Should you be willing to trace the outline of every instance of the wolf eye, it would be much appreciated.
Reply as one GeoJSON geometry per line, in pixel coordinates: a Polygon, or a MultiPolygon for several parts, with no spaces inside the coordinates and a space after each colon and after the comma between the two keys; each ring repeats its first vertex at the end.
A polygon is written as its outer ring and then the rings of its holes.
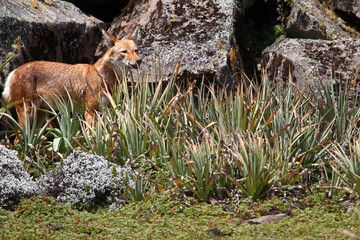
{"type": "Polygon", "coordinates": [[[127,50],[123,50],[122,53],[126,54],[128,51],[127,50]]]}

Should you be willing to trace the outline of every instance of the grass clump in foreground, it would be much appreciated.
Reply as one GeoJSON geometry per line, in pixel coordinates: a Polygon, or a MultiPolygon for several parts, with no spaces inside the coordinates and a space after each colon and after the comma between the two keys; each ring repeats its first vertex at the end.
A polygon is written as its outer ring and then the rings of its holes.
{"type": "Polygon", "coordinates": [[[225,208],[233,210],[235,206],[229,205],[212,205],[204,203],[196,203],[195,199],[188,198],[186,204],[175,200],[166,195],[151,197],[141,202],[128,204],[122,208],[112,211],[103,209],[93,213],[74,209],[64,204],[59,204],[51,198],[38,197],[23,201],[14,212],[5,211],[0,209],[0,239],[72,239],[76,238],[97,239],[228,239],[282,239],[348,239],[348,236],[341,232],[345,229],[355,234],[360,234],[360,217],[353,211],[346,213],[340,212],[346,209],[339,204],[328,201],[322,201],[321,196],[313,196],[305,198],[301,201],[306,207],[302,210],[294,210],[289,213],[290,207],[277,198],[265,201],[245,201],[236,206],[237,211],[224,210],[225,208]],[[242,222],[247,219],[267,214],[271,212],[276,213],[288,212],[289,216],[276,222],[257,225],[242,222]]]}

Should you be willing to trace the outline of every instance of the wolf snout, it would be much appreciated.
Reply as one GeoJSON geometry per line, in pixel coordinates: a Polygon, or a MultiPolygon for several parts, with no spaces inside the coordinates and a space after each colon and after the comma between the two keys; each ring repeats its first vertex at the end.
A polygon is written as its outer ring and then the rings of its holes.
{"type": "Polygon", "coordinates": [[[130,62],[130,66],[134,68],[135,68],[139,67],[142,61],[143,60],[140,59],[136,60],[136,62],[130,62]]]}

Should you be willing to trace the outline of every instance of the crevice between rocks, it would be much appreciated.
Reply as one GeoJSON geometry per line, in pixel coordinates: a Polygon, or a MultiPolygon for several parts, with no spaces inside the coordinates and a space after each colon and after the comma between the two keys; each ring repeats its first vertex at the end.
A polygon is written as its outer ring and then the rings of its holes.
{"type": "Polygon", "coordinates": [[[341,18],[343,21],[344,19],[345,24],[349,26],[354,29],[360,33],[360,20],[355,14],[346,12],[341,10],[336,9],[335,11],[334,9],[335,14],[341,18]]]}
{"type": "Polygon", "coordinates": [[[127,5],[130,1],[131,0],[116,0],[118,1],[110,0],[67,0],[67,1],[72,3],[83,11],[84,13],[89,14],[105,22],[108,26],[109,27],[114,18],[120,15],[122,11],[127,5]]]}

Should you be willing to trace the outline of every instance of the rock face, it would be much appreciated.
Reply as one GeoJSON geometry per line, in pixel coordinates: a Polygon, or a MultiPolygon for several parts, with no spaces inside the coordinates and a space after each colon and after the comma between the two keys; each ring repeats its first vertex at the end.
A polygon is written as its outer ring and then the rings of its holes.
{"type": "Polygon", "coordinates": [[[61,0],[48,0],[44,1],[32,0],[2,0],[0,3],[0,62],[4,62],[8,58],[12,56],[11,64],[0,71],[0,77],[1,83],[4,83],[4,77],[12,70],[22,64],[34,60],[47,60],[71,63],[77,63],[82,62],[89,63],[94,62],[94,54],[97,46],[101,39],[101,33],[100,28],[105,27],[104,23],[92,17],[88,17],[72,4],[61,0]]]}
{"type": "Polygon", "coordinates": [[[31,180],[30,176],[24,169],[23,164],[17,157],[17,152],[8,149],[2,145],[0,145],[0,206],[8,209],[12,209],[18,204],[21,199],[26,198],[33,196],[37,193],[37,187],[35,183],[31,180]]]}
{"type": "MultiPolygon", "coordinates": [[[[180,62],[179,74],[182,78],[193,79],[201,79],[203,75],[213,82],[214,77],[220,82],[224,83],[233,81],[232,71],[237,67],[241,67],[241,62],[235,46],[235,22],[238,16],[239,11],[236,0],[207,0],[203,1],[181,0],[132,0],[123,11],[119,18],[114,21],[108,31],[116,37],[120,38],[133,31],[135,27],[139,27],[139,41],[138,39],[139,52],[143,60],[142,67],[142,71],[152,69],[153,60],[158,60],[158,56],[165,63],[164,70],[164,74],[167,75],[173,71],[177,61],[180,62]]],[[[97,51],[98,57],[105,52],[104,41],[99,47],[97,51]]]]}
{"type": "Polygon", "coordinates": [[[303,39],[283,39],[278,41],[263,51],[262,70],[268,75],[270,79],[280,81],[287,82],[290,74],[294,82],[297,82],[298,86],[303,89],[309,86],[320,86],[320,80],[328,81],[332,79],[353,80],[356,68],[360,63],[360,39],[352,40],[342,40],[330,41],[303,39]]]}
{"type": "Polygon", "coordinates": [[[77,151],[63,160],[62,165],[58,165],[52,174],[44,175],[37,180],[39,191],[39,195],[55,197],[59,202],[71,203],[81,208],[88,208],[98,206],[116,207],[123,202],[121,195],[124,192],[126,180],[130,187],[134,188],[134,182],[130,178],[133,173],[130,168],[123,168],[109,162],[102,157],[77,151]]]}
{"type": "MultiPolygon", "coordinates": [[[[341,28],[339,24],[335,21],[336,16],[330,10],[326,11],[326,8],[320,4],[318,0],[295,0],[292,5],[292,8],[287,26],[287,36],[294,38],[319,39],[326,39],[330,40],[337,39],[349,38],[350,34],[341,28]],[[333,16],[328,16],[331,14],[333,16]]],[[[336,1],[339,2],[344,2],[342,1],[336,1]]]]}

